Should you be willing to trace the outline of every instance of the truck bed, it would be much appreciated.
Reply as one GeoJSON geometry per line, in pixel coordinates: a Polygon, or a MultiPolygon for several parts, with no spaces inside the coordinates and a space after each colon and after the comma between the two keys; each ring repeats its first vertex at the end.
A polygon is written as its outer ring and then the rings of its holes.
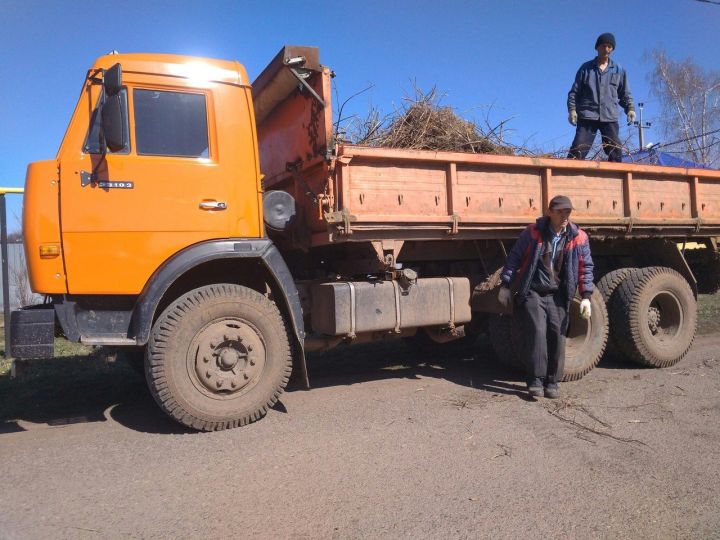
{"type": "MultiPolygon", "coordinates": [[[[720,171],[587,161],[374,148],[347,145],[339,146],[333,175],[327,181],[333,183],[333,211],[327,214],[330,242],[376,236],[380,239],[397,235],[415,238],[496,238],[515,237],[518,231],[544,212],[551,197],[557,194],[569,195],[576,209],[572,217],[586,229],[605,236],[638,236],[661,233],[665,236],[714,236],[720,233],[720,171]]],[[[323,242],[322,235],[317,235],[313,241],[323,242]]]]}
{"type": "Polygon", "coordinates": [[[720,236],[720,171],[602,162],[382,148],[337,144],[333,133],[330,70],[320,64],[316,47],[285,47],[254,83],[260,157],[265,190],[280,189],[290,192],[295,198],[303,237],[309,238],[311,247],[337,243],[389,240],[512,239],[531,221],[543,213],[550,198],[558,193],[570,196],[576,209],[572,219],[597,236],[627,238],[659,235],[676,238],[720,236]],[[316,95],[294,82],[282,82],[289,58],[305,57],[305,81],[316,95]]]}

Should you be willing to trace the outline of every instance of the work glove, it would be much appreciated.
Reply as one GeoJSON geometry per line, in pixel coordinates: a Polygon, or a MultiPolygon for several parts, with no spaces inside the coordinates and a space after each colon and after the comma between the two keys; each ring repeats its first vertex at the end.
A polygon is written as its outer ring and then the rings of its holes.
{"type": "Polygon", "coordinates": [[[500,289],[498,295],[498,302],[505,307],[509,307],[511,300],[512,296],[511,292],[509,288],[503,286],[500,289]]]}
{"type": "Polygon", "coordinates": [[[628,125],[630,125],[634,123],[636,119],[636,116],[635,111],[631,110],[627,113],[627,117],[628,125]]]}
{"type": "Polygon", "coordinates": [[[570,124],[575,125],[577,124],[577,120],[578,118],[576,110],[570,110],[568,116],[568,120],[570,124]]]}
{"type": "Polygon", "coordinates": [[[587,320],[589,320],[591,316],[591,303],[589,299],[584,299],[581,301],[580,308],[580,313],[581,317],[587,320]]]}

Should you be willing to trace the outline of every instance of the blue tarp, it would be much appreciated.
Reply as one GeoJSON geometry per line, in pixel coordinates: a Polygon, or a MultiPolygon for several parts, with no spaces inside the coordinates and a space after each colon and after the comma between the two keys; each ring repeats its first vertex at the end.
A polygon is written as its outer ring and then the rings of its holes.
{"type": "Polygon", "coordinates": [[[711,167],[680,158],[674,155],[658,151],[651,148],[649,149],[641,150],[622,156],[622,161],[627,163],[650,164],[674,167],[689,168],[711,169],[711,167]]]}

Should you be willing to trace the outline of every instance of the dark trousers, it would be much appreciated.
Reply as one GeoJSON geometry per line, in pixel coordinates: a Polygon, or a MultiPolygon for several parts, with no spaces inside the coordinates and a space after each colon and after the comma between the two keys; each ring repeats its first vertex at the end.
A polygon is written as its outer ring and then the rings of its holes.
{"type": "Polygon", "coordinates": [[[605,122],[585,120],[579,119],[577,123],[576,134],[567,157],[570,159],[584,159],[592,146],[598,130],[601,134],[602,147],[610,162],[621,162],[622,150],[622,146],[619,137],[619,127],[618,122],[605,122]]]}
{"type": "Polygon", "coordinates": [[[523,361],[526,367],[529,382],[536,378],[544,379],[545,383],[558,383],[561,379],[563,374],[565,357],[565,335],[568,323],[567,314],[568,303],[560,293],[541,295],[531,289],[524,298],[518,298],[516,310],[523,338],[523,361]]]}

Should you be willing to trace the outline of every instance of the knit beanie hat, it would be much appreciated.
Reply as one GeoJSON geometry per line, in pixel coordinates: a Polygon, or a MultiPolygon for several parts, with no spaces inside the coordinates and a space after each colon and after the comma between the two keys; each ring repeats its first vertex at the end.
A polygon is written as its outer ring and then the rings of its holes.
{"type": "Polygon", "coordinates": [[[596,41],[595,48],[602,44],[610,44],[615,50],[616,46],[615,36],[611,33],[603,33],[598,37],[596,41]]]}

